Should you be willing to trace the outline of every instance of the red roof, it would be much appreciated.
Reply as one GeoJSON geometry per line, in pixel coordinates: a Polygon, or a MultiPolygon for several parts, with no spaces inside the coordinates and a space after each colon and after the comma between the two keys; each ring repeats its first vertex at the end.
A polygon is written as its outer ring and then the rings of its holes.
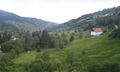
{"type": "Polygon", "coordinates": [[[103,32],[102,28],[93,28],[92,30],[95,32],[103,32]]]}

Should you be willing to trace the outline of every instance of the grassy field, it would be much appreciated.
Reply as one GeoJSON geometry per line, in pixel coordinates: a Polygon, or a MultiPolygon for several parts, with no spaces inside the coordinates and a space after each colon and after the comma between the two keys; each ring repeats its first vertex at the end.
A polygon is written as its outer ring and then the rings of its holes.
{"type": "Polygon", "coordinates": [[[26,52],[21,54],[16,58],[12,61],[16,64],[22,64],[31,63],[29,62],[34,61],[38,53],[35,51],[28,51],[30,52],[26,52]]]}
{"type": "Polygon", "coordinates": [[[64,49],[51,49],[43,50],[40,52],[32,51],[24,53],[20,55],[12,61],[16,64],[25,64],[30,63],[36,59],[36,56],[41,55],[43,54],[41,53],[46,53],[48,54],[50,58],[50,62],[53,63],[58,63],[65,64],[67,56],[71,53],[73,54],[74,58],[74,62],[80,64],[78,63],[82,63],[83,66],[89,65],[91,63],[96,63],[100,64],[109,63],[120,63],[119,60],[120,62],[120,44],[119,46],[120,41],[119,39],[109,40],[107,36],[108,35],[103,35],[99,37],[84,38],[82,39],[77,39],[72,42],[65,47],[64,49]]]}

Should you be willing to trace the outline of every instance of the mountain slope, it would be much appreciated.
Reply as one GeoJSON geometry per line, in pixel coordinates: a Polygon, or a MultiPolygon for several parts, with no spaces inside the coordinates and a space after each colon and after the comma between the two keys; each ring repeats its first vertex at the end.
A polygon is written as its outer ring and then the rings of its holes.
{"type": "Polygon", "coordinates": [[[0,29],[11,30],[26,31],[26,30],[31,31],[41,30],[49,28],[56,26],[56,23],[51,22],[42,20],[40,19],[32,18],[22,17],[15,14],[0,10],[0,29]]]}
{"type": "Polygon", "coordinates": [[[114,26],[112,25],[119,24],[120,10],[120,5],[119,7],[109,8],[110,9],[105,9],[101,11],[96,12],[84,15],[83,15],[80,17],[76,19],[73,19],[69,21],[62,24],[55,28],[57,30],[64,30],[79,29],[89,30],[92,28],[90,27],[98,26],[102,27],[103,25],[104,27],[109,26],[111,28],[114,26]]]}
{"type": "MultiPolygon", "coordinates": [[[[49,59],[46,61],[49,61],[51,64],[56,66],[57,65],[55,64],[60,65],[61,69],[62,72],[66,72],[65,70],[67,69],[66,64],[67,66],[67,57],[70,60],[72,60],[72,67],[74,70],[81,69],[75,72],[77,72],[81,71],[82,72],[87,72],[89,71],[84,71],[84,69],[86,69],[89,65],[92,66],[92,64],[97,64],[99,67],[99,65],[102,66],[105,64],[110,64],[115,63],[119,64],[120,62],[119,63],[120,57],[120,49],[119,44],[120,40],[115,39],[109,40],[108,39],[107,35],[102,35],[104,36],[96,37],[92,38],[80,39],[75,40],[72,42],[65,48],[61,50],[51,49],[43,50],[40,52],[31,51],[30,53],[26,52],[22,54],[13,60],[13,62],[17,65],[22,64],[20,65],[25,64],[31,64],[33,61],[33,63],[39,59],[36,59],[44,53],[46,54],[47,52],[49,59]]],[[[16,68],[17,70],[17,67],[16,68]]]]}

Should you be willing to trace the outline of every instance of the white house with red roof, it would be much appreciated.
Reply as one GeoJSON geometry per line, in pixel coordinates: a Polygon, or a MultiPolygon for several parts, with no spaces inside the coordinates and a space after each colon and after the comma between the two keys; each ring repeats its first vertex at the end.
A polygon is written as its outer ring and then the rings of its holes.
{"type": "Polygon", "coordinates": [[[100,36],[103,32],[102,28],[92,28],[91,32],[91,36],[100,36]]]}

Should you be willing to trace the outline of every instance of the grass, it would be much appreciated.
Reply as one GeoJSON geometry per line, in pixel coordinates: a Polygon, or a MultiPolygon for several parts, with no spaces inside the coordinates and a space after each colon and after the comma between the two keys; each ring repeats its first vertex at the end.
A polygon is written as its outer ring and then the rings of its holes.
{"type": "Polygon", "coordinates": [[[99,37],[92,37],[88,38],[78,39],[74,41],[67,46],[67,48],[75,48],[79,50],[83,50],[91,47],[94,45],[98,45],[97,44],[105,41],[106,40],[106,36],[101,36],[99,37]]]}
{"type": "Polygon", "coordinates": [[[22,64],[31,63],[29,62],[34,61],[38,53],[35,51],[28,51],[30,52],[26,52],[21,54],[16,58],[12,61],[16,64],[22,64]]]}
{"type": "Polygon", "coordinates": [[[85,50],[87,51],[87,55],[90,56],[88,57],[95,61],[95,59],[98,63],[98,61],[102,63],[105,62],[115,62],[120,63],[119,61],[120,59],[120,44],[119,46],[120,40],[110,40],[102,43],[101,44],[99,47],[88,49],[90,50],[85,50]]]}
{"type": "Polygon", "coordinates": [[[40,52],[32,51],[29,53],[27,52],[23,53],[12,61],[16,64],[23,64],[30,63],[36,59],[36,56],[44,52],[48,53],[51,59],[51,63],[60,63],[64,64],[66,61],[66,57],[70,52],[74,52],[74,55],[76,59],[75,61],[76,63],[80,63],[80,62],[84,64],[82,65],[86,65],[90,63],[96,63],[103,64],[107,62],[109,63],[110,62],[120,63],[120,44],[119,46],[120,41],[119,39],[115,40],[108,40],[108,39],[107,35],[103,35],[99,37],[84,38],[82,39],[77,39],[72,42],[65,47],[65,48],[61,50],[51,49],[44,50],[40,52]]]}

